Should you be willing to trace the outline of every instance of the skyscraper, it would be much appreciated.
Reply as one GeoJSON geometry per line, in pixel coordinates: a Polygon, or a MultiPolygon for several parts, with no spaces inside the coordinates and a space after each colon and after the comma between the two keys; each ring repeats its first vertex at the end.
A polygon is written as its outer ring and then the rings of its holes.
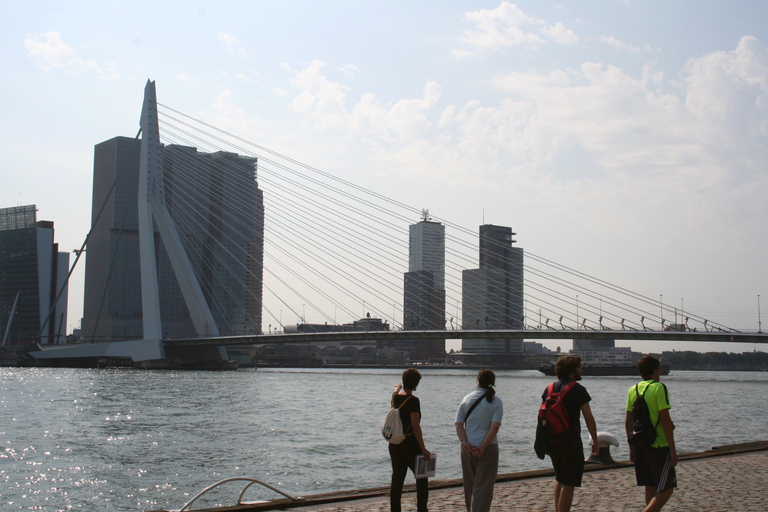
{"type": "Polygon", "coordinates": [[[409,272],[424,271],[430,272],[433,276],[434,286],[437,290],[445,290],[445,226],[438,222],[431,221],[426,210],[423,214],[423,220],[409,226],[409,272]]]}
{"type": "Polygon", "coordinates": [[[36,342],[39,333],[41,344],[64,343],[66,335],[68,289],[65,282],[69,269],[69,253],[58,251],[58,244],[54,243],[54,223],[49,221],[37,221],[35,204],[0,209],[0,333],[3,345],[22,345],[36,342]],[[62,292],[57,303],[55,297],[62,292]]]}
{"type": "Polygon", "coordinates": [[[518,329],[523,328],[524,303],[523,294],[524,289],[523,268],[524,252],[522,248],[513,247],[515,233],[508,227],[492,225],[482,225],[479,230],[480,248],[479,252],[480,268],[497,269],[502,273],[504,285],[504,303],[502,316],[499,320],[509,328],[518,329]]]}
{"type": "MultiPolygon", "coordinates": [[[[425,210],[421,222],[409,226],[409,271],[404,276],[404,330],[445,330],[445,226],[438,222],[431,221],[425,210]]],[[[413,342],[409,350],[412,359],[421,360],[445,358],[445,339],[413,342]]]]}
{"type": "MultiPolygon", "coordinates": [[[[263,261],[263,197],[256,180],[257,159],[226,152],[202,153],[193,147],[170,145],[163,148],[163,182],[167,207],[221,335],[260,332],[261,316],[263,261]]],[[[141,339],[143,334],[140,274],[137,200],[140,147],[140,140],[118,136],[95,146],[92,212],[92,230],[87,249],[84,313],[82,331],[85,339],[110,340],[141,339]],[[104,203],[104,213],[96,218],[104,203]]],[[[161,238],[155,233],[158,281],[163,337],[191,337],[208,333],[196,332],[161,238]]]]}
{"type": "MultiPolygon", "coordinates": [[[[463,296],[462,319],[465,329],[523,329],[524,304],[523,293],[523,249],[512,247],[514,234],[509,227],[490,225],[481,225],[479,231],[479,269],[463,270],[463,296]]],[[[514,355],[523,353],[523,340],[515,338],[495,340],[489,339],[463,340],[461,350],[474,354],[478,363],[485,363],[484,359],[500,361],[495,355],[514,355]]]]}

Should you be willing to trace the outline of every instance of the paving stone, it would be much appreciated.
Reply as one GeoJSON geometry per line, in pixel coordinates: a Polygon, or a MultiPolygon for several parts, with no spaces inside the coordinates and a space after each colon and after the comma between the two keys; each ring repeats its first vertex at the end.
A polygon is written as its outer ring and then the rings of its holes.
{"type": "MultiPolygon", "coordinates": [[[[707,511],[712,512],[766,512],[768,508],[768,452],[754,452],[713,458],[682,461],[677,465],[678,487],[663,510],[669,512],[707,511]]],[[[640,512],[644,509],[643,490],[635,485],[634,471],[630,468],[585,473],[582,487],[576,490],[571,512],[640,512]]],[[[554,510],[554,479],[537,480],[497,484],[491,508],[493,512],[541,512],[554,510]]],[[[465,512],[463,492],[460,488],[430,493],[429,509],[438,512],[465,512]]],[[[389,512],[389,503],[385,497],[379,500],[313,509],[325,512],[389,512]]],[[[403,494],[402,511],[407,512],[416,510],[415,493],[403,494]]]]}

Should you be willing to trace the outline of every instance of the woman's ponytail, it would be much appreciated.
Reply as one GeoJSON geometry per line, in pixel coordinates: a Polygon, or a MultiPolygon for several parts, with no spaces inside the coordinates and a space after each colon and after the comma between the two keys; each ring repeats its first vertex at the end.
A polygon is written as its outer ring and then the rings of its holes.
{"type": "Polygon", "coordinates": [[[486,389],[486,398],[489,403],[492,402],[496,392],[493,386],[495,385],[495,375],[493,371],[489,369],[480,370],[477,376],[478,386],[482,388],[486,389]]]}

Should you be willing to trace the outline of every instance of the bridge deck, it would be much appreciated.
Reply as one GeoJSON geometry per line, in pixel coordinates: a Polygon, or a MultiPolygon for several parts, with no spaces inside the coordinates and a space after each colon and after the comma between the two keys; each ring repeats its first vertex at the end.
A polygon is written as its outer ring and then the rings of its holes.
{"type": "Polygon", "coordinates": [[[167,339],[162,342],[167,346],[178,346],[225,345],[230,346],[260,344],[289,343],[333,342],[349,340],[374,341],[455,339],[524,339],[528,340],[547,339],[605,339],[655,341],[686,341],[732,343],[768,343],[768,333],[758,333],[679,331],[594,330],[529,330],[448,330],[410,331],[358,331],[253,335],[210,338],[167,339]]]}

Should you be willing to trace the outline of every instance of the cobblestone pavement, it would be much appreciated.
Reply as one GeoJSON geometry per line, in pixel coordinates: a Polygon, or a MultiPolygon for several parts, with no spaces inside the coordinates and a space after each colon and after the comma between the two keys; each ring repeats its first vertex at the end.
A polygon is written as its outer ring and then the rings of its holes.
{"type": "MultiPolygon", "coordinates": [[[[757,452],[711,458],[683,461],[677,465],[678,487],[663,510],[669,512],[711,511],[716,512],[768,512],[768,452],[757,452]]],[[[632,467],[585,473],[583,486],[575,491],[572,512],[641,512],[644,508],[643,490],[635,485],[634,472],[632,467]]],[[[491,510],[495,512],[550,511],[554,509],[553,497],[554,478],[496,484],[491,510]]],[[[430,492],[429,510],[437,512],[465,512],[463,491],[454,489],[430,492]]],[[[315,509],[324,512],[389,512],[388,498],[315,509]]],[[[402,495],[403,512],[416,511],[415,493],[402,495]]]]}

